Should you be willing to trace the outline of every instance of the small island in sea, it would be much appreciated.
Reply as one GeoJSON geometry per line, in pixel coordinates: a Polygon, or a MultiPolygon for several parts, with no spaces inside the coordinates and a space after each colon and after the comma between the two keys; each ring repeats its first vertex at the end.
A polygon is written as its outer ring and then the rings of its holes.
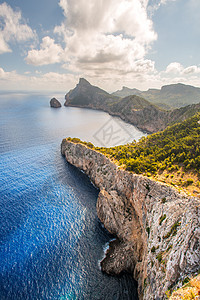
{"type": "Polygon", "coordinates": [[[60,102],[55,98],[52,98],[50,101],[50,106],[54,108],[60,108],[62,106],[60,102]]]}

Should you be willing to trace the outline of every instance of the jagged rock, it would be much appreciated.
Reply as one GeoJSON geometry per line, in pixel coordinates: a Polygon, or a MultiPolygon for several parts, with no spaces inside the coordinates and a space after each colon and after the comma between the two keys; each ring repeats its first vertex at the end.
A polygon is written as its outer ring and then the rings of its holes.
{"type": "Polygon", "coordinates": [[[99,218],[107,229],[117,237],[117,241],[101,264],[104,271],[110,274],[118,274],[124,270],[132,272],[134,277],[138,282],[138,290],[140,299],[149,300],[154,300],[165,299],[165,291],[190,274],[198,271],[200,262],[200,199],[180,194],[173,188],[140,175],[133,174],[120,169],[104,155],[81,144],[75,144],[67,140],[63,140],[61,147],[62,154],[66,157],[67,161],[85,172],[100,190],[97,202],[97,213],[99,218]]]}
{"type": "Polygon", "coordinates": [[[50,106],[54,108],[60,108],[62,106],[60,102],[55,98],[52,98],[50,101],[50,106]]]}

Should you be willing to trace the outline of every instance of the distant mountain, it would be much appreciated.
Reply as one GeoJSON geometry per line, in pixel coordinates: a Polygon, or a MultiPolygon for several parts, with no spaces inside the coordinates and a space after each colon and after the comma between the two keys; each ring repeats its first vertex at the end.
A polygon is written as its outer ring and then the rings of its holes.
{"type": "Polygon", "coordinates": [[[124,97],[126,96],[136,94],[134,95],[139,95],[149,101],[165,109],[174,108],[178,108],[192,104],[195,104],[200,102],[200,88],[195,87],[178,83],[179,84],[174,84],[163,86],[160,90],[158,89],[150,89],[147,91],[140,91],[136,89],[131,89],[124,87],[123,87],[121,91],[117,91],[111,95],[117,95],[120,97],[124,97]]]}
{"type": "MultiPolygon", "coordinates": [[[[140,96],[132,95],[122,98],[112,95],[101,89],[95,86],[91,85],[88,81],[83,78],[81,78],[75,88],[67,93],[65,97],[65,106],[72,106],[99,109],[107,112],[112,115],[118,116],[125,121],[130,123],[145,131],[152,133],[163,130],[169,125],[185,120],[200,111],[200,103],[187,106],[169,111],[162,109],[150,102],[140,96]]],[[[184,87],[188,90],[193,90],[194,88],[179,84],[177,85],[164,86],[161,90],[149,90],[154,97],[158,93],[169,95],[182,92],[184,87]]],[[[195,88],[195,91],[199,89],[195,88]]]]}
{"type": "Polygon", "coordinates": [[[82,78],[80,78],[79,82],[74,89],[69,91],[65,96],[65,100],[66,100],[64,104],[66,106],[74,106],[85,107],[98,108],[102,109],[102,107],[106,104],[112,103],[112,102],[120,100],[119,98],[114,96],[99,88],[90,84],[86,79],[82,78]]]}
{"type": "Polygon", "coordinates": [[[122,89],[117,91],[113,93],[112,94],[112,95],[123,98],[127,96],[134,95],[140,95],[142,92],[140,90],[136,89],[135,88],[131,89],[127,87],[123,86],[123,88],[122,89]]]}

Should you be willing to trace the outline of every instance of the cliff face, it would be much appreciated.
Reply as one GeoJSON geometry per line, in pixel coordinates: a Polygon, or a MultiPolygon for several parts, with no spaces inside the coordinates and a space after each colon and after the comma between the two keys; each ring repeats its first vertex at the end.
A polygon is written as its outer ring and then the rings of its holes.
{"type": "Polygon", "coordinates": [[[81,144],[75,144],[67,140],[63,140],[61,147],[62,154],[66,157],[67,161],[85,172],[100,190],[97,202],[97,213],[99,218],[106,228],[117,237],[117,241],[111,245],[111,251],[101,263],[102,270],[110,274],[118,274],[124,270],[132,272],[134,277],[138,282],[138,290],[140,299],[151,300],[165,299],[165,291],[182,279],[192,273],[198,271],[200,260],[200,230],[199,226],[200,216],[200,199],[179,194],[176,190],[166,185],[151,180],[143,176],[137,175],[121,170],[104,155],[96,151],[92,150],[81,144]]]}
{"type": "Polygon", "coordinates": [[[68,92],[65,96],[65,100],[66,100],[64,104],[66,106],[71,106],[84,107],[98,109],[103,109],[101,108],[107,105],[105,104],[111,103],[118,100],[119,98],[111,95],[105,91],[95,86],[91,85],[88,81],[83,78],[80,78],[79,82],[74,89],[68,92]]]}

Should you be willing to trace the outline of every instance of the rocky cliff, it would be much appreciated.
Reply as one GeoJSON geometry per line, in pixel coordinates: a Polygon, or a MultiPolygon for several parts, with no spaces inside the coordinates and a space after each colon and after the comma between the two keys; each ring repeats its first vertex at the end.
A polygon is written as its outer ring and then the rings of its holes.
{"type": "Polygon", "coordinates": [[[198,198],[188,197],[179,193],[174,189],[164,184],[153,181],[148,178],[122,170],[104,155],[81,144],[75,144],[67,140],[63,140],[61,147],[62,154],[66,157],[67,161],[85,172],[100,190],[97,202],[97,213],[100,220],[109,231],[118,238],[111,246],[111,250],[101,264],[102,270],[110,274],[118,274],[124,270],[131,272],[138,283],[138,290],[140,299],[151,300],[165,299],[165,292],[179,282],[185,277],[198,271],[200,260],[200,247],[199,243],[200,233],[199,223],[200,219],[200,201],[198,198]]]}

